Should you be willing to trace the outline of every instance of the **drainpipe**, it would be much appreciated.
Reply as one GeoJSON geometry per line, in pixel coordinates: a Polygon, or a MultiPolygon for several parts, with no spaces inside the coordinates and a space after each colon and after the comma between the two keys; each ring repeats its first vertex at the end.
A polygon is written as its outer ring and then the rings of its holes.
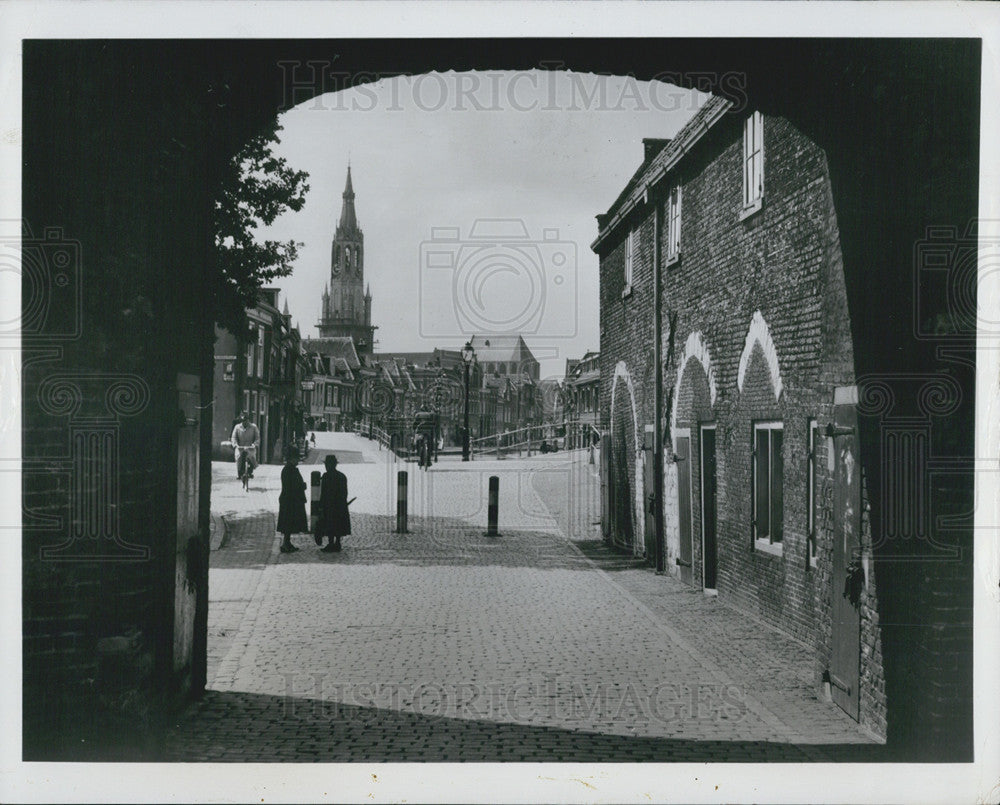
{"type": "Polygon", "coordinates": [[[653,333],[654,385],[653,402],[654,406],[653,483],[654,532],[656,549],[656,574],[666,573],[666,564],[663,510],[663,481],[662,404],[661,309],[661,237],[660,205],[658,200],[654,195],[654,227],[653,282],[654,286],[653,301],[653,333]]]}

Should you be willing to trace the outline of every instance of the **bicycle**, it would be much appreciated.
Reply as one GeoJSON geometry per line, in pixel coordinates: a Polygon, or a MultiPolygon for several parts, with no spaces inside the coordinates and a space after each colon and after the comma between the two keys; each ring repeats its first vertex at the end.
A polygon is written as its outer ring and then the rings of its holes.
{"type": "Polygon", "coordinates": [[[236,447],[237,455],[238,475],[245,492],[248,490],[252,469],[252,463],[250,453],[255,447],[236,447]]]}

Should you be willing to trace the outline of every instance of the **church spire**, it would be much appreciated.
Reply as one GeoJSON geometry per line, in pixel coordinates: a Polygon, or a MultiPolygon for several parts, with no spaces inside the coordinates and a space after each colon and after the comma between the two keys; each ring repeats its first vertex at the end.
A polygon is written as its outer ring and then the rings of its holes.
{"type": "Polygon", "coordinates": [[[345,189],[342,196],[343,200],[343,204],[342,211],[338,228],[338,233],[347,233],[357,231],[358,228],[354,204],[355,196],[353,189],[350,164],[348,167],[345,189]]]}

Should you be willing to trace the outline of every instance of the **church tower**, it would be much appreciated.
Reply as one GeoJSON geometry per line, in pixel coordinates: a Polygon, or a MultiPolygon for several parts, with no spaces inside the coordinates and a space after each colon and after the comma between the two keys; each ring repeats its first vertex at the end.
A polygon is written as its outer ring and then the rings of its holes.
{"type": "Polygon", "coordinates": [[[371,323],[371,294],[364,286],[364,238],[356,217],[355,202],[350,165],[348,167],[341,214],[332,243],[330,282],[323,292],[321,318],[317,326],[321,337],[351,337],[359,354],[372,354],[375,328],[371,323]]]}

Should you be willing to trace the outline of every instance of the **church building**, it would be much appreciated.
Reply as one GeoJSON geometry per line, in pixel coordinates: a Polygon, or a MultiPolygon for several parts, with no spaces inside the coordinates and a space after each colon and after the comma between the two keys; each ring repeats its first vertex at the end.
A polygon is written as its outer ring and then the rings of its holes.
{"type": "Polygon", "coordinates": [[[341,216],[332,242],[330,280],[323,293],[321,316],[317,326],[321,339],[344,337],[351,338],[359,355],[372,354],[375,327],[371,323],[371,295],[369,290],[364,288],[364,237],[357,221],[350,165],[348,167],[341,216]]]}

